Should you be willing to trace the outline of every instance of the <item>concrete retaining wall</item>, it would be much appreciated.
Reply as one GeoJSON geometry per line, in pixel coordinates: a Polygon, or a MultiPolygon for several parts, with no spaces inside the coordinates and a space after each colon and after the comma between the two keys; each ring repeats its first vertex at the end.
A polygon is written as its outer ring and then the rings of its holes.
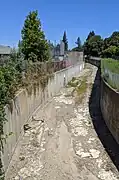
{"type": "Polygon", "coordinates": [[[101,64],[101,58],[93,57],[88,57],[90,58],[85,58],[85,62],[89,63],[99,68],[100,68],[101,64]]]}
{"type": "Polygon", "coordinates": [[[60,88],[64,86],[64,75],[66,79],[66,83],[72,79],[72,77],[79,75],[80,71],[84,68],[84,63],[83,61],[79,61],[81,62],[77,64],[57,72],[54,74],[53,78],[49,79],[48,83],[45,88],[44,90],[39,86],[36,90],[36,92],[32,91],[32,92],[29,96],[28,91],[24,90],[18,93],[13,102],[12,110],[10,110],[7,106],[6,108],[6,112],[8,121],[4,126],[4,130],[5,134],[10,134],[8,133],[13,132],[13,135],[9,136],[4,147],[4,152],[2,160],[3,158],[4,169],[7,170],[9,164],[15,149],[15,147],[21,134],[23,133],[23,125],[30,119],[32,115],[39,106],[45,104],[51,98],[56,94],[59,92],[60,88]]]}
{"type": "Polygon", "coordinates": [[[118,143],[119,143],[119,93],[118,93],[113,89],[102,79],[101,86],[101,109],[103,117],[110,131],[118,143]]]}
{"type": "Polygon", "coordinates": [[[103,75],[103,76],[110,85],[111,83],[112,88],[113,86],[114,88],[119,90],[119,74],[114,73],[108,69],[106,68],[104,68],[104,71],[102,75],[103,75]]]}

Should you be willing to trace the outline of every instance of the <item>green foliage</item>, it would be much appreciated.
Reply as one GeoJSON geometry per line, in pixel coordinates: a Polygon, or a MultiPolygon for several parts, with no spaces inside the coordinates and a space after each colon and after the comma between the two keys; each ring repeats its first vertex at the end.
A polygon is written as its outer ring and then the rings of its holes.
{"type": "MultiPolygon", "coordinates": [[[[9,108],[10,107],[11,101],[14,97],[16,92],[22,87],[28,88],[30,84],[30,86],[34,86],[34,84],[41,83],[42,87],[44,88],[48,80],[48,76],[49,68],[46,73],[46,69],[42,69],[41,66],[45,67],[46,64],[45,63],[37,62],[39,63],[34,63],[31,61],[27,61],[26,65],[25,63],[26,61],[21,57],[19,57],[18,52],[17,54],[14,48],[8,62],[3,64],[4,65],[0,66],[0,153],[4,150],[3,144],[8,136],[12,134],[11,133],[8,135],[4,135],[3,126],[6,121],[7,121],[5,111],[5,107],[7,104],[9,108]],[[25,79],[22,79],[22,74],[23,70],[25,73],[25,79]]],[[[1,180],[1,175],[4,175],[2,168],[2,164],[1,159],[0,157],[0,178],[1,180]]]]}
{"type": "Polygon", "coordinates": [[[78,48],[80,49],[81,47],[81,42],[80,37],[78,37],[76,42],[74,43],[76,43],[78,48]]]}
{"type": "Polygon", "coordinates": [[[53,43],[50,42],[50,39],[48,42],[50,53],[50,61],[54,55],[54,48],[55,48],[53,44],[53,43]]]}
{"type": "Polygon", "coordinates": [[[91,31],[88,36],[86,40],[87,42],[91,37],[95,36],[95,32],[93,31],[91,31]]]}
{"type": "Polygon", "coordinates": [[[78,47],[74,47],[71,51],[76,51],[80,52],[83,51],[83,47],[79,48],[78,47]]]}
{"type": "Polygon", "coordinates": [[[105,57],[111,58],[113,55],[118,55],[119,51],[119,48],[115,46],[111,46],[109,47],[102,52],[102,56],[105,57]]]}
{"type": "Polygon", "coordinates": [[[81,43],[80,37],[78,37],[76,42],[75,42],[77,45],[77,47],[75,47],[71,50],[74,51],[78,51],[79,52],[83,50],[81,43]]]}
{"type": "Polygon", "coordinates": [[[104,39],[104,48],[106,49],[111,46],[114,46],[119,47],[119,32],[113,32],[111,36],[107,38],[104,39]]]}
{"type": "Polygon", "coordinates": [[[102,56],[105,57],[110,57],[119,56],[119,32],[113,32],[111,36],[107,38],[104,39],[104,49],[102,53],[102,56]]]}
{"type": "Polygon", "coordinates": [[[48,44],[51,50],[55,47],[54,46],[53,44],[49,39],[48,44]]]}
{"type": "MultiPolygon", "coordinates": [[[[10,106],[11,102],[11,101],[14,97],[16,92],[22,87],[26,87],[27,88],[29,84],[32,85],[37,84],[39,79],[37,78],[41,78],[41,84],[43,84],[43,88],[45,86],[48,80],[48,75],[50,67],[48,70],[40,67],[47,64],[39,62],[38,62],[39,64],[33,62],[39,61],[45,61],[49,60],[49,47],[48,43],[45,38],[45,36],[41,28],[41,24],[39,18],[38,20],[38,15],[37,11],[32,11],[34,12],[30,12],[25,21],[24,26],[22,32],[22,41],[19,41],[18,46],[18,50],[16,51],[13,47],[10,57],[4,58],[1,59],[0,64],[0,156],[3,149],[4,149],[3,144],[11,133],[7,135],[6,134],[4,135],[3,125],[4,125],[7,120],[6,117],[5,111],[5,107],[6,105],[10,106]],[[24,74],[24,78],[22,78],[23,76],[24,74]]],[[[0,180],[4,180],[4,174],[1,160],[1,156],[0,158],[0,180]]]]}
{"type": "Polygon", "coordinates": [[[103,48],[103,38],[102,40],[101,36],[97,35],[93,35],[94,33],[91,34],[91,32],[88,36],[88,37],[85,43],[84,44],[84,53],[87,55],[99,57],[101,55],[103,48]]]}
{"type": "Polygon", "coordinates": [[[84,41],[83,50],[84,48],[84,54],[87,55],[92,55],[90,53],[89,40],[89,39],[95,35],[94,31],[92,31],[88,34],[87,38],[85,43],[84,41]]]}
{"type": "MultiPolygon", "coordinates": [[[[3,126],[6,121],[7,121],[4,106],[5,108],[5,105],[10,103],[10,101],[14,96],[15,92],[17,91],[19,87],[18,84],[21,80],[19,71],[16,69],[16,65],[14,61],[12,60],[8,62],[2,66],[0,66],[0,152],[3,151],[3,141],[5,140],[4,135],[3,126]]],[[[2,165],[0,161],[0,176],[3,172],[2,169],[2,165]]],[[[7,137],[6,135],[5,137],[7,137]]]]}
{"type": "Polygon", "coordinates": [[[68,86],[71,87],[77,87],[79,83],[79,80],[76,79],[76,77],[73,77],[71,81],[68,82],[68,86]]]}
{"type": "Polygon", "coordinates": [[[62,40],[64,43],[65,47],[65,51],[68,51],[68,42],[67,38],[66,31],[64,31],[63,40],[62,40]]]}
{"type": "Polygon", "coordinates": [[[81,85],[79,87],[78,86],[76,90],[77,90],[78,95],[81,95],[85,93],[87,88],[87,85],[85,77],[81,82],[81,85]]]}
{"type": "MultiPolygon", "coordinates": [[[[11,105],[11,99],[13,99],[17,90],[22,86],[22,72],[24,68],[23,67],[23,61],[25,64],[24,58],[19,56],[19,52],[18,54],[14,48],[13,48],[11,52],[10,57],[9,56],[6,61],[6,58],[2,58],[4,59],[3,62],[0,67],[0,154],[2,150],[3,152],[3,143],[6,142],[6,137],[7,139],[10,134],[11,136],[11,133],[7,135],[6,133],[4,136],[3,126],[6,121],[7,121],[5,111],[5,107],[7,104],[9,108],[11,105]]],[[[4,173],[2,169],[2,163],[0,158],[0,178],[4,179],[4,173]]]]}
{"type": "Polygon", "coordinates": [[[39,61],[44,62],[42,61],[47,61],[49,58],[49,46],[47,40],[46,41],[44,33],[41,28],[41,23],[39,18],[38,17],[38,12],[36,11],[32,11],[34,12],[30,12],[28,16],[27,15],[26,19],[24,23],[24,26],[22,30],[22,37],[21,46],[21,50],[24,55],[24,58],[28,60],[30,59],[30,60],[34,62],[39,61]]]}
{"type": "Polygon", "coordinates": [[[21,56],[22,54],[22,43],[19,39],[18,46],[18,55],[21,56]]]}
{"type": "Polygon", "coordinates": [[[104,58],[104,57],[109,58],[114,58],[118,56],[119,56],[119,32],[113,32],[111,36],[107,38],[106,38],[103,40],[100,35],[95,35],[94,31],[93,31],[91,32],[90,32],[87,38],[85,43],[84,44],[84,54],[90,56],[98,56],[96,57],[100,56],[104,58]]]}

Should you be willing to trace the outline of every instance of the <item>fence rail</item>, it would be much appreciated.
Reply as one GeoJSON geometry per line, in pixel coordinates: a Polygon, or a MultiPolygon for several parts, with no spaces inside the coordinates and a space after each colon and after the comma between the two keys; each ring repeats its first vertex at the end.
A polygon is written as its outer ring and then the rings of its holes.
{"type": "MultiPolygon", "coordinates": [[[[38,67],[41,72],[55,72],[63,69],[73,65],[83,60],[83,52],[70,52],[66,55],[68,56],[62,57],[62,60],[61,60],[57,57],[58,58],[51,61],[43,62],[38,61],[30,64],[29,63],[28,61],[23,59],[24,58],[20,59],[15,59],[15,63],[17,67],[17,63],[20,67],[22,72],[27,71],[29,65],[31,65],[31,67],[35,67],[39,66],[38,67]]],[[[4,57],[0,58],[0,66],[4,66],[3,65],[10,62],[10,57],[8,56],[9,57],[4,57]]]]}
{"type": "Polygon", "coordinates": [[[42,72],[40,73],[45,72],[50,72],[50,73],[58,71],[66,68],[76,64],[79,62],[82,62],[83,58],[83,53],[79,52],[81,53],[77,52],[72,52],[68,54],[68,56],[63,58],[63,60],[56,60],[44,62],[40,62],[32,63],[32,65],[31,66],[39,68],[39,70],[42,72]]]}

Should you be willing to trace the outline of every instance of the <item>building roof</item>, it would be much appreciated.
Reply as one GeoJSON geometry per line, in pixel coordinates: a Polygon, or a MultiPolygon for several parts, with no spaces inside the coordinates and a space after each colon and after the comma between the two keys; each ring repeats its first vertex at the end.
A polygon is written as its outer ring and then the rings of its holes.
{"type": "Polygon", "coordinates": [[[0,45],[0,55],[9,55],[11,52],[11,47],[7,46],[0,45]]]}

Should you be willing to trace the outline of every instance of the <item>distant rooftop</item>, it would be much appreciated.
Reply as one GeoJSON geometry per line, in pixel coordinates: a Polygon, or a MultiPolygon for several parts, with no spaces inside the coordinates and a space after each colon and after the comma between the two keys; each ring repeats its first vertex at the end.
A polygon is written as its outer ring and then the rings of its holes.
{"type": "Polygon", "coordinates": [[[0,55],[9,55],[11,52],[11,47],[10,46],[6,46],[0,45],[0,55]]]}

